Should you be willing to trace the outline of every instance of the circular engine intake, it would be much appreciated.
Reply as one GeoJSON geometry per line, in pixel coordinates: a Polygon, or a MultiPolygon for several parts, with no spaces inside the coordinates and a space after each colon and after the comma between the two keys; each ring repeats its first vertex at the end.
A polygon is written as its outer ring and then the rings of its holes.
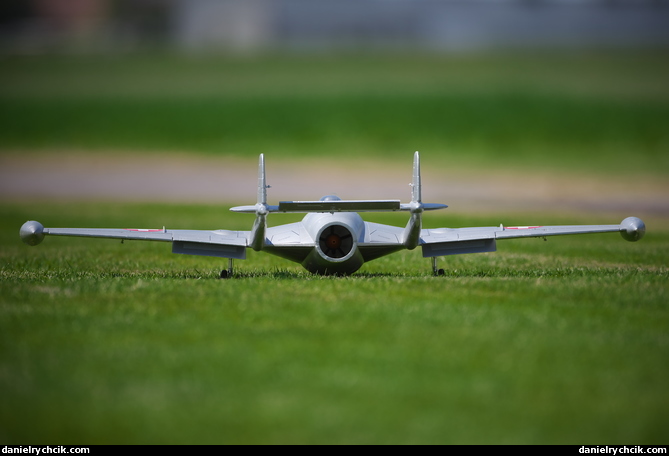
{"type": "Polygon", "coordinates": [[[339,225],[331,225],[326,227],[319,233],[318,244],[319,248],[322,254],[327,257],[333,259],[341,259],[347,257],[351,252],[354,245],[352,233],[346,227],[339,225]]]}

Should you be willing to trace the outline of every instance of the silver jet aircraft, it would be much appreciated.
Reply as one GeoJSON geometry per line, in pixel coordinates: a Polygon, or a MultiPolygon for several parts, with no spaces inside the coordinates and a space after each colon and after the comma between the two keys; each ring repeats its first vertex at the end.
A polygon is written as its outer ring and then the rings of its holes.
{"type": "Polygon", "coordinates": [[[38,245],[46,235],[90,237],[171,242],[173,253],[229,258],[228,269],[221,271],[221,278],[231,277],[233,272],[233,259],[246,259],[246,248],[266,252],[299,263],[311,273],[327,275],[346,275],[358,271],[364,263],[401,250],[421,247],[423,257],[431,258],[434,275],[443,275],[445,270],[437,268],[437,257],[458,254],[493,252],[499,239],[540,237],[560,235],[611,232],[620,232],[623,238],[629,241],[637,241],[645,235],[645,224],[637,217],[628,217],[618,225],[590,225],[507,227],[502,225],[491,227],[422,229],[422,212],[446,208],[444,204],[423,203],[421,199],[420,157],[417,151],[414,156],[411,201],[404,205],[398,200],[343,200],[335,196],[326,196],[317,201],[281,201],[278,206],[268,205],[264,158],[262,153],[259,158],[257,200],[255,205],[230,208],[233,212],[254,213],[256,217],[251,231],[207,230],[169,230],[165,228],[153,230],[72,228],[46,228],[37,221],[28,221],[20,228],[20,238],[28,245],[38,245]],[[390,212],[408,211],[410,218],[405,228],[363,221],[358,212],[390,212]],[[267,227],[267,216],[271,213],[307,213],[301,222],[267,227]]]}

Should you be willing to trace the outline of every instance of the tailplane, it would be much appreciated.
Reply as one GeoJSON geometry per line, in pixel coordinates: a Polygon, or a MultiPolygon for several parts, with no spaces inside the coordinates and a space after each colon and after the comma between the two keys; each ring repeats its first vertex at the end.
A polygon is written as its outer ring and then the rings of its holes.
{"type": "Polygon", "coordinates": [[[267,204],[267,191],[264,156],[262,153],[259,158],[257,200],[256,205],[239,206],[231,208],[233,212],[256,213],[256,220],[253,231],[253,246],[261,246],[260,230],[266,225],[265,218],[268,213],[351,212],[389,212],[402,211],[411,212],[412,217],[405,232],[404,242],[413,249],[417,244],[420,232],[421,212],[446,208],[445,204],[438,204],[422,203],[421,188],[420,158],[419,153],[415,151],[413,166],[413,177],[411,185],[411,202],[407,204],[402,203],[398,200],[343,200],[332,197],[325,197],[317,201],[282,201],[276,206],[267,204]]]}

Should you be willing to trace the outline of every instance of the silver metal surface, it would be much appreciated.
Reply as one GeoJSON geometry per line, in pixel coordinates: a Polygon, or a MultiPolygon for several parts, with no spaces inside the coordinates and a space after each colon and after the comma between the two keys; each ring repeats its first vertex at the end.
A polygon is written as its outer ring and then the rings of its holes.
{"type": "Polygon", "coordinates": [[[37,245],[43,241],[44,237],[44,228],[42,224],[36,221],[26,221],[20,229],[20,237],[24,243],[33,246],[37,245]]]}
{"type": "Polygon", "coordinates": [[[628,217],[621,222],[620,229],[621,234],[624,239],[633,242],[640,240],[645,234],[646,228],[645,223],[640,219],[636,217],[628,217]]]}

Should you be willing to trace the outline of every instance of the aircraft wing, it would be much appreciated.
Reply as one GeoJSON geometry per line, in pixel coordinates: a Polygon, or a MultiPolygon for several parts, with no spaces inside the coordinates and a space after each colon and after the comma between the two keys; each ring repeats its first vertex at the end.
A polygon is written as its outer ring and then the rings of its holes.
{"type": "Polygon", "coordinates": [[[172,242],[172,253],[178,253],[240,259],[246,258],[246,249],[249,232],[243,231],[214,230],[210,231],[196,230],[140,229],[110,229],[88,228],[45,228],[37,222],[28,222],[21,228],[21,238],[30,245],[35,245],[42,241],[44,235],[85,237],[127,240],[138,240],[172,242]]]}
{"type": "Polygon", "coordinates": [[[496,250],[496,240],[503,239],[541,237],[563,235],[620,232],[626,240],[635,241],[641,238],[645,232],[645,226],[640,219],[633,217],[627,217],[620,225],[575,225],[553,226],[528,226],[508,227],[500,226],[490,227],[425,229],[421,230],[420,244],[422,248],[424,257],[431,257],[467,253],[491,252],[496,250]]]}

